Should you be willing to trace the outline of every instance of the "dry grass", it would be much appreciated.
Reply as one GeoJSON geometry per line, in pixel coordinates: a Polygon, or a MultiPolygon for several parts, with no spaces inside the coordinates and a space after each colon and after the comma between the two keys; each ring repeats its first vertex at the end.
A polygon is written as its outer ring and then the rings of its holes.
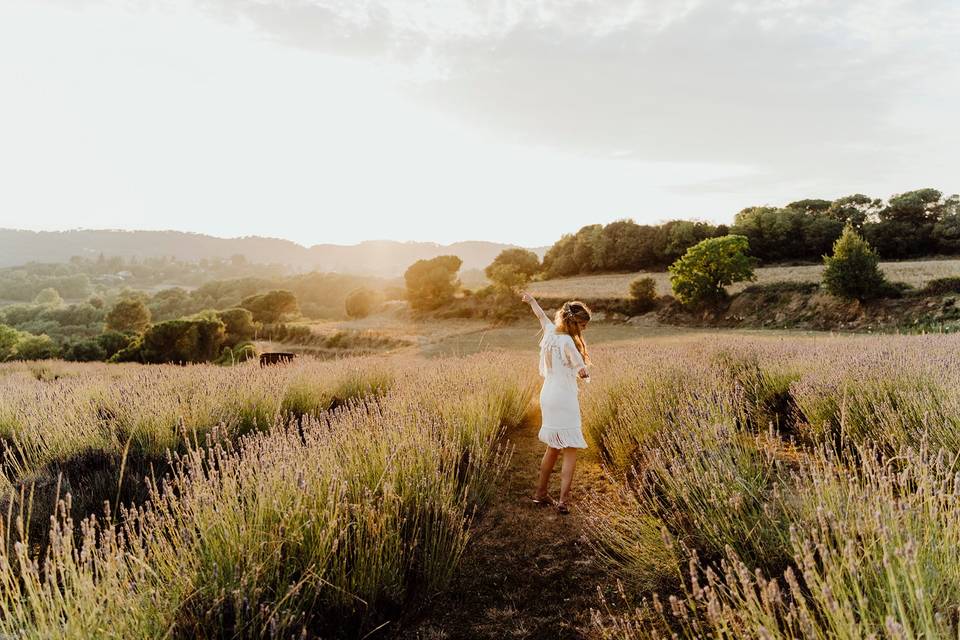
{"type": "Polygon", "coordinates": [[[255,367],[70,365],[59,363],[0,366],[0,394],[8,516],[0,528],[0,633],[19,638],[181,638],[356,636],[415,612],[422,600],[447,584],[469,538],[473,513],[489,500],[507,458],[498,443],[503,429],[519,422],[530,400],[532,377],[494,357],[437,362],[368,360],[334,363],[308,361],[264,369],[255,367]],[[94,504],[114,503],[122,482],[132,483],[123,468],[135,457],[161,465],[147,502],[123,512],[119,524],[94,504]],[[80,509],[64,493],[84,484],[93,470],[84,466],[92,451],[120,472],[80,509]],[[55,472],[58,482],[36,501],[32,478],[55,472]],[[35,526],[49,520],[53,503],[58,510],[49,536],[35,526]]]}
{"type": "Polygon", "coordinates": [[[805,340],[717,340],[680,347],[654,344],[607,354],[607,365],[618,374],[598,380],[585,397],[586,430],[611,470],[622,478],[624,503],[593,502],[591,528],[603,560],[624,582],[624,598],[643,603],[632,612],[596,615],[597,628],[608,638],[836,638],[912,638],[957,637],[960,565],[952,549],[960,537],[956,463],[960,454],[960,362],[957,337],[928,336],[805,340]]]}
{"type": "MultiPolygon", "coordinates": [[[[565,278],[532,283],[529,288],[534,295],[561,298],[606,298],[629,297],[629,283],[637,277],[648,276],[655,280],[658,294],[666,295],[671,293],[669,275],[664,272],[640,272],[627,274],[610,274],[565,278]]],[[[904,282],[916,287],[921,287],[932,279],[960,275],[960,260],[930,260],[924,261],[882,262],[881,267],[890,280],[904,282]]],[[[823,267],[820,265],[783,267],[779,266],[756,269],[757,283],[761,284],[780,281],[797,282],[819,282],[823,267]]],[[[749,283],[740,283],[730,288],[730,292],[737,292],[749,283]]]]}
{"type": "MultiPolygon", "coordinates": [[[[640,340],[595,341],[593,381],[581,394],[585,432],[591,445],[575,495],[582,498],[572,519],[520,506],[536,472],[535,418],[520,424],[537,381],[531,352],[488,352],[465,358],[402,356],[293,364],[269,369],[46,363],[0,364],[0,423],[5,488],[23,492],[8,498],[0,536],[0,633],[20,638],[361,637],[385,623],[378,633],[389,636],[431,601],[441,607],[408,637],[809,638],[957,638],[960,625],[960,485],[956,478],[960,439],[960,335],[886,336],[707,335],[690,333],[640,340]],[[146,502],[111,517],[89,497],[116,504],[125,467],[138,461],[159,465],[146,502]],[[61,482],[30,495],[30,481],[58,470],[61,482]],[[91,464],[115,464],[98,485],[89,483],[91,464]],[[518,454],[510,466],[501,438],[506,431],[518,454]],[[57,489],[89,498],[57,501],[57,489]],[[622,581],[622,594],[610,588],[612,577],[622,581]],[[58,501],[57,517],[44,517],[58,501]]],[[[502,341],[533,349],[536,328],[505,328],[502,341]]]]}

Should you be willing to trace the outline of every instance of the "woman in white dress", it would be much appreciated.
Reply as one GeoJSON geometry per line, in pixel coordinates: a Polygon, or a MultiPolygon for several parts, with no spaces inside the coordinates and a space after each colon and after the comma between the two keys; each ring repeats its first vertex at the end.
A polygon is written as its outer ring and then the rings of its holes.
{"type": "Polygon", "coordinates": [[[547,505],[552,503],[547,491],[551,474],[557,459],[562,454],[560,498],[556,505],[559,513],[568,514],[567,502],[575,468],[577,451],[588,446],[582,434],[577,382],[578,378],[589,382],[588,366],[589,359],[582,333],[591,317],[590,311],[584,303],[577,301],[566,302],[557,312],[553,323],[529,293],[523,292],[522,298],[532,309],[539,319],[544,331],[540,346],[540,374],[545,379],[539,396],[543,423],[537,437],[548,446],[541,463],[538,488],[532,500],[539,505],[547,505]]]}

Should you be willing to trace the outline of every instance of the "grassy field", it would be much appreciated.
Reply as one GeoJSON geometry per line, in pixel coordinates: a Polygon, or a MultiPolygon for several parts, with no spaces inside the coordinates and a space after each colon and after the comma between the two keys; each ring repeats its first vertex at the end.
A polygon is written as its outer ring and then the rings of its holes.
{"type": "Polygon", "coordinates": [[[120,366],[50,363],[0,366],[0,427],[3,436],[5,500],[0,551],[0,633],[16,638],[92,638],[359,637],[400,616],[412,616],[425,599],[446,585],[469,538],[472,514],[487,502],[506,461],[499,443],[502,429],[518,424],[531,398],[533,378],[495,357],[425,365],[415,360],[366,359],[325,363],[302,359],[294,365],[262,369],[256,366],[120,366]]]}
{"type": "MultiPolygon", "coordinates": [[[[960,337],[683,333],[606,335],[592,342],[595,373],[580,395],[589,450],[582,457],[571,518],[527,503],[538,465],[535,325],[470,334],[470,326],[453,322],[438,339],[388,355],[323,362],[307,358],[277,368],[43,363],[0,364],[0,440],[4,517],[0,529],[0,634],[20,638],[438,638],[457,637],[704,638],[956,638],[960,629],[960,508],[956,472],[960,435],[960,337]]],[[[432,330],[407,324],[406,335],[425,335],[432,330]]]]}
{"type": "MultiPolygon", "coordinates": [[[[579,297],[592,298],[628,297],[630,281],[646,275],[655,279],[659,295],[665,295],[671,292],[668,273],[664,272],[639,272],[627,274],[608,274],[565,278],[532,283],[528,288],[534,295],[574,299],[579,297]]],[[[915,287],[920,287],[930,280],[943,277],[960,275],[960,260],[929,260],[880,263],[889,280],[907,283],[915,287]]],[[[801,282],[817,282],[821,279],[822,265],[784,267],[780,266],[760,268],[756,270],[757,284],[780,281],[801,282]]],[[[729,288],[731,292],[739,291],[750,283],[739,283],[729,288]]]]}
{"type": "MultiPolygon", "coordinates": [[[[423,356],[427,357],[462,356],[493,350],[536,351],[540,337],[540,328],[533,316],[523,321],[501,325],[491,325],[488,321],[463,319],[412,319],[405,309],[399,308],[394,310],[376,314],[363,319],[336,321],[314,322],[309,325],[316,334],[327,335],[343,332],[366,332],[409,343],[408,347],[393,349],[392,354],[398,356],[423,356]]],[[[593,323],[586,330],[586,338],[591,346],[599,346],[672,337],[683,337],[688,340],[708,339],[712,336],[724,335],[793,337],[814,334],[809,332],[765,330],[712,330],[659,324],[651,318],[648,322],[636,325],[593,323]]],[[[290,347],[281,344],[261,343],[261,347],[273,350],[282,350],[290,347]]]]}

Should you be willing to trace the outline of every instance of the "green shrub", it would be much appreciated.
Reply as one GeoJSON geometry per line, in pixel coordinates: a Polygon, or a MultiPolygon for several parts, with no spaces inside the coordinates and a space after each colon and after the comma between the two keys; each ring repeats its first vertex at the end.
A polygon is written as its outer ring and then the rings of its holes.
{"type": "Polygon", "coordinates": [[[63,351],[62,358],[69,361],[86,362],[101,361],[107,358],[106,352],[100,342],[100,341],[94,338],[75,342],[66,346],[63,351]]]}
{"type": "Polygon", "coordinates": [[[8,359],[14,354],[16,346],[21,338],[21,332],[4,324],[0,324],[0,362],[8,359]]]}
{"type": "Polygon", "coordinates": [[[823,273],[823,284],[830,293],[839,297],[863,300],[879,296],[884,292],[885,278],[879,267],[879,256],[849,224],[834,244],[832,256],[824,256],[825,269],[823,273]]]}
{"type": "Polygon", "coordinates": [[[39,360],[53,358],[57,356],[59,351],[57,346],[49,336],[45,335],[31,335],[27,334],[17,342],[12,358],[16,360],[39,360]]]}
{"type": "Polygon", "coordinates": [[[345,300],[345,310],[348,316],[352,318],[364,318],[370,315],[376,306],[379,298],[375,291],[365,287],[362,287],[351,292],[345,300]]]}
{"type": "Polygon", "coordinates": [[[654,279],[650,277],[639,277],[630,282],[630,293],[635,313],[644,313],[655,308],[657,300],[656,283],[654,279]]]}
{"type": "Polygon", "coordinates": [[[37,293],[33,300],[33,304],[56,307],[63,305],[63,300],[59,292],[54,288],[46,288],[37,293]]]}
{"type": "Polygon", "coordinates": [[[164,321],[151,326],[141,338],[116,354],[110,361],[119,362],[136,361],[155,364],[166,363],[190,363],[211,362],[218,358],[224,345],[225,335],[224,323],[218,319],[201,318],[164,321]]]}
{"type": "Polygon", "coordinates": [[[224,346],[219,358],[216,363],[222,365],[236,365],[257,357],[258,355],[255,345],[251,342],[244,342],[231,346],[224,346]]]}
{"type": "Polygon", "coordinates": [[[254,339],[257,331],[257,326],[253,319],[253,315],[251,311],[243,308],[232,308],[216,312],[216,316],[224,325],[224,344],[232,347],[254,339]]]}
{"type": "Polygon", "coordinates": [[[510,289],[521,287],[528,283],[536,273],[540,271],[541,267],[539,258],[534,252],[520,248],[514,248],[503,250],[487,268],[483,271],[489,280],[503,287],[510,289]]]}
{"type": "Polygon", "coordinates": [[[141,299],[126,298],[117,302],[106,317],[106,325],[108,329],[120,332],[141,332],[148,326],[151,320],[150,311],[141,299]]]}
{"type": "Polygon", "coordinates": [[[908,283],[900,281],[893,281],[885,280],[878,290],[878,297],[889,298],[900,298],[915,292],[914,287],[908,283]]]}
{"type": "Polygon", "coordinates": [[[929,295],[960,294],[960,277],[956,276],[947,277],[934,279],[927,282],[921,290],[921,294],[929,295]]]}
{"type": "Polygon", "coordinates": [[[729,235],[721,237],[703,240],[686,251],[684,255],[669,267],[671,284],[676,298],[685,305],[715,302],[726,297],[725,287],[735,282],[754,279],[752,259],[747,255],[749,245],[746,236],[729,235]]]}
{"type": "Polygon", "coordinates": [[[252,313],[254,321],[266,324],[278,322],[285,317],[299,313],[299,306],[297,298],[292,292],[285,290],[274,290],[266,293],[250,296],[243,299],[240,306],[252,313]]]}
{"type": "Polygon", "coordinates": [[[113,363],[142,362],[142,356],[141,351],[143,340],[142,336],[136,335],[122,348],[109,357],[107,361],[113,363]]]}
{"type": "Polygon", "coordinates": [[[458,256],[446,255],[427,260],[419,260],[409,267],[404,274],[408,301],[412,309],[420,311],[432,310],[443,306],[453,301],[455,293],[460,287],[460,283],[456,276],[462,264],[462,260],[458,256]]]}

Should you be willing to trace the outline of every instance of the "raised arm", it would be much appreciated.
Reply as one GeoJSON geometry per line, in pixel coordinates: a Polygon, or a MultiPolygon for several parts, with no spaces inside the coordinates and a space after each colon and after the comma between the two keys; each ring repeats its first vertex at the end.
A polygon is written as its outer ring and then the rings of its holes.
{"type": "Polygon", "coordinates": [[[525,303],[529,304],[534,313],[540,321],[541,325],[545,330],[553,326],[553,324],[533,296],[527,292],[522,292],[521,298],[525,303]]]}

